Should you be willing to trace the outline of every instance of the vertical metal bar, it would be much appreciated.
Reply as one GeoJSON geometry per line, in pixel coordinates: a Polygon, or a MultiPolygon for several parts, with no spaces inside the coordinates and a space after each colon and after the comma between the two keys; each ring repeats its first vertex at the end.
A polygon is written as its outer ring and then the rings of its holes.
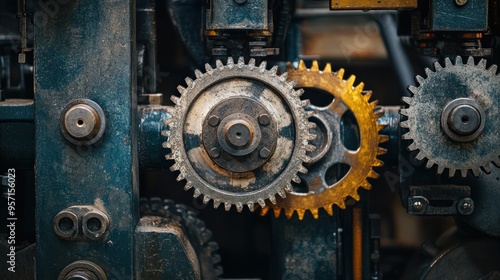
{"type": "Polygon", "coordinates": [[[363,217],[362,213],[363,213],[361,208],[353,207],[352,211],[353,241],[352,247],[353,253],[353,280],[362,280],[363,272],[363,217]]]}
{"type": "Polygon", "coordinates": [[[69,264],[77,260],[86,260],[95,263],[105,271],[109,279],[133,279],[134,259],[133,233],[138,219],[137,155],[135,31],[135,1],[102,0],[98,1],[52,1],[49,8],[38,3],[34,8],[35,30],[35,102],[36,148],[35,166],[36,174],[36,279],[57,279],[60,271],[69,264]],[[62,136],[59,124],[63,108],[71,101],[82,98],[91,99],[100,105],[106,117],[106,129],[100,143],[95,146],[73,146],[62,136]],[[72,205],[92,205],[107,213],[109,220],[109,233],[102,238],[97,240],[66,241],[56,236],[52,223],[54,216],[60,211],[72,205]]]}

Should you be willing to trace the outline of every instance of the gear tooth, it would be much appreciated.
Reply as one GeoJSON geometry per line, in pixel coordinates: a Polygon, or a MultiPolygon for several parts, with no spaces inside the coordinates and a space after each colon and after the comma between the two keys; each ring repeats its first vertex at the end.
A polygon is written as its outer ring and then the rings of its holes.
{"type": "Polygon", "coordinates": [[[305,214],[305,210],[301,209],[296,209],[296,211],[298,215],[299,220],[303,220],[305,214]]]}
{"type": "Polygon", "coordinates": [[[323,73],[332,73],[332,71],[331,64],[329,63],[327,63],[324,68],[323,71],[323,73]]]}
{"type": "Polygon", "coordinates": [[[300,100],[301,106],[301,107],[305,107],[311,104],[310,100],[308,99],[304,99],[306,100],[300,100]]]}
{"type": "Polygon", "coordinates": [[[384,165],[384,162],[378,159],[375,159],[372,165],[374,167],[380,167],[384,165]]]}
{"type": "Polygon", "coordinates": [[[412,85],[411,84],[408,88],[408,91],[414,95],[417,94],[418,90],[418,88],[412,85]]]}
{"type": "Polygon", "coordinates": [[[279,78],[282,82],[286,82],[286,81],[288,77],[288,72],[285,72],[279,76],[279,78]]]}
{"type": "Polygon", "coordinates": [[[202,78],[203,74],[200,70],[196,69],[195,71],[195,75],[197,79],[202,78]]]}
{"type": "Polygon", "coordinates": [[[224,203],[224,207],[225,211],[229,211],[231,208],[231,203],[225,202],[224,203]]]}
{"type": "Polygon", "coordinates": [[[241,213],[243,209],[243,204],[241,202],[237,202],[239,203],[236,203],[236,208],[237,212],[241,213]]]}
{"type": "MultiPolygon", "coordinates": [[[[164,108],[167,113],[171,115],[175,115],[176,108],[172,106],[165,106],[165,108],[164,108]]],[[[164,119],[165,122],[169,122],[169,123],[173,120],[171,119],[164,119]]]]}
{"type": "Polygon", "coordinates": [[[361,82],[356,86],[355,87],[354,92],[358,93],[362,93],[363,92],[364,84],[365,83],[361,82]]]}
{"type": "Polygon", "coordinates": [[[438,71],[442,69],[442,65],[437,61],[436,60],[433,64],[434,67],[436,71],[438,71]]]}
{"type": "Polygon", "coordinates": [[[316,149],[317,148],[313,145],[308,144],[307,146],[306,144],[306,151],[310,152],[314,152],[316,149]]]}
{"type": "Polygon", "coordinates": [[[405,108],[404,109],[400,109],[400,111],[399,111],[401,115],[408,116],[410,115],[409,110],[410,109],[405,108]]]}
{"type": "Polygon", "coordinates": [[[358,193],[356,192],[358,191],[354,191],[350,196],[356,201],[359,201],[360,199],[360,197],[358,193]]]}
{"type": "Polygon", "coordinates": [[[463,65],[463,61],[461,56],[457,56],[455,60],[455,65],[463,65]]]}
{"type": "Polygon", "coordinates": [[[372,170],[370,170],[367,177],[374,179],[375,179],[379,178],[379,174],[372,170]]]}
{"type": "Polygon", "coordinates": [[[296,70],[303,71],[307,71],[307,68],[304,61],[302,60],[300,60],[298,65],[298,69],[296,70]]]}
{"type": "Polygon", "coordinates": [[[185,182],[187,183],[185,184],[183,189],[186,191],[190,190],[192,187],[192,183],[188,181],[189,182],[185,182]]]}
{"type": "Polygon", "coordinates": [[[170,154],[165,155],[165,159],[168,160],[174,160],[173,154],[169,153],[170,154]]]}
{"type": "Polygon", "coordinates": [[[437,173],[439,174],[443,174],[445,167],[441,165],[438,165],[437,169],[437,173]]]}
{"type": "Polygon", "coordinates": [[[445,67],[449,67],[453,66],[453,65],[449,57],[446,57],[445,60],[445,67]]]}
{"type": "Polygon", "coordinates": [[[305,169],[305,167],[301,165],[299,168],[299,172],[303,174],[307,174],[308,171],[306,167],[305,169]]]}
{"type": "Polygon", "coordinates": [[[262,207],[260,208],[264,208],[266,205],[265,206],[265,201],[261,198],[260,198],[257,200],[258,204],[262,207]]]}
{"type": "Polygon", "coordinates": [[[186,77],[185,80],[187,86],[190,87],[193,85],[193,81],[190,77],[186,77]]]}
{"type": "Polygon", "coordinates": [[[253,212],[255,211],[254,202],[251,201],[247,203],[247,206],[250,211],[253,212]]]}
{"type": "Polygon", "coordinates": [[[490,164],[488,163],[486,164],[481,167],[485,173],[490,174],[492,170],[490,164]]]}
{"type": "Polygon", "coordinates": [[[244,57],[242,56],[241,55],[238,59],[238,67],[241,68],[245,63],[244,57]]]}
{"type": "Polygon", "coordinates": [[[384,143],[389,141],[389,136],[385,135],[379,135],[378,137],[379,143],[384,143]]]}
{"type": "Polygon", "coordinates": [[[463,169],[459,169],[460,173],[463,178],[465,178],[467,175],[468,170],[464,168],[463,169]]]}
{"type": "Polygon", "coordinates": [[[430,169],[434,166],[435,162],[431,160],[428,160],[426,164],[426,168],[429,169],[430,169]]]}
{"type": "Polygon", "coordinates": [[[456,172],[456,169],[453,167],[449,167],[449,175],[450,179],[452,176],[453,178],[456,172]]]}
{"type": "Polygon", "coordinates": [[[285,215],[287,219],[289,219],[293,216],[294,210],[292,209],[284,209],[285,215]]]}
{"type": "Polygon", "coordinates": [[[298,184],[302,181],[301,180],[297,175],[294,175],[292,181],[298,184]]]}
{"type": "Polygon", "coordinates": [[[193,195],[193,198],[197,198],[201,195],[201,191],[200,190],[195,188],[193,195]]]}
{"type": "Polygon", "coordinates": [[[270,207],[266,206],[266,207],[261,208],[260,214],[261,216],[265,216],[269,211],[270,207]]]}
{"type": "Polygon", "coordinates": [[[302,96],[302,95],[304,92],[305,91],[301,88],[296,90],[295,89],[294,94],[298,97],[302,96]]]}
{"type": "Polygon", "coordinates": [[[289,192],[293,191],[293,188],[290,182],[288,182],[285,187],[284,190],[287,192],[289,192]]]}
{"type": "Polygon", "coordinates": [[[276,66],[274,66],[269,70],[270,74],[274,76],[277,75],[278,66],[274,65],[276,66]]]}
{"type": "Polygon", "coordinates": [[[377,151],[377,155],[385,155],[387,152],[387,150],[383,148],[379,147],[377,151]]]}
{"type": "Polygon", "coordinates": [[[253,58],[251,58],[248,63],[248,65],[252,67],[252,68],[255,67],[255,59],[253,58]]]}
{"type": "Polygon", "coordinates": [[[162,147],[166,149],[171,149],[172,147],[172,143],[168,140],[162,143],[162,147]]]}
{"type": "Polygon", "coordinates": [[[312,65],[310,70],[313,72],[319,72],[319,65],[317,60],[313,60],[312,65]]]}
{"type": "Polygon", "coordinates": [[[343,200],[339,201],[338,203],[336,203],[338,207],[342,209],[346,209],[345,201],[343,200]]]}
{"type": "Polygon", "coordinates": [[[313,111],[305,111],[305,114],[307,118],[309,118],[315,115],[315,112],[313,111]]]}
{"type": "Polygon", "coordinates": [[[164,137],[169,137],[171,134],[171,132],[166,130],[162,130],[164,131],[161,131],[161,135],[164,137]]]}
{"type": "Polygon", "coordinates": [[[415,79],[419,85],[423,85],[425,81],[425,80],[422,76],[418,75],[415,77],[415,79]]]}
{"type": "Polygon", "coordinates": [[[415,157],[416,159],[420,161],[424,159],[425,157],[424,152],[423,154],[420,150],[420,153],[419,151],[415,157]]]}
{"type": "Polygon", "coordinates": [[[303,162],[308,163],[312,162],[312,158],[306,155],[305,155],[302,157],[303,161],[303,162]]]}
{"type": "Polygon", "coordinates": [[[287,73],[288,72],[293,71],[295,70],[291,62],[289,60],[286,64],[287,73]]]}
{"type": "Polygon", "coordinates": [[[487,63],[488,62],[484,59],[481,59],[478,64],[477,66],[481,68],[482,69],[486,69],[487,63]]]}
{"type": "Polygon", "coordinates": [[[376,124],[377,133],[378,132],[379,132],[386,127],[385,126],[385,125],[380,124],[376,124]]]}
{"type": "Polygon", "coordinates": [[[226,65],[230,67],[228,68],[232,68],[234,65],[234,61],[232,57],[230,55],[227,59],[227,61],[226,65]]]}
{"type": "MultiPolygon", "coordinates": [[[[471,169],[474,177],[479,177],[480,173],[480,169],[476,167],[471,169]]],[[[464,176],[464,172],[462,172],[462,177],[467,177],[466,176],[467,172],[465,172],[465,176],[464,176]]]]}
{"type": "Polygon", "coordinates": [[[342,67],[341,69],[339,69],[337,73],[336,72],[336,76],[340,79],[343,79],[344,73],[345,75],[345,71],[342,67]]]}
{"type": "Polygon", "coordinates": [[[266,61],[262,61],[260,65],[259,66],[259,71],[260,73],[264,73],[264,71],[265,71],[267,67],[267,63],[266,61]]]}
{"type": "Polygon", "coordinates": [[[309,209],[309,210],[314,218],[314,219],[318,219],[319,217],[319,213],[318,209],[309,209]]]}
{"type": "Polygon", "coordinates": [[[378,104],[378,100],[376,100],[372,101],[371,103],[369,103],[372,108],[373,111],[377,106],[378,104]]]}
{"type": "Polygon", "coordinates": [[[418,149],[418,147],[416,143],[414,142],[412,143],[406,148],[410,151],[414,151],[418,149]]]}
{"type": "Polygon", "coordinates": [[[277,207],[273,207],[273,213],[275,218],[278,218],[280,216],[281,212],[281,208],[277,207]]]}
{"type": "Polygon", "coordinates": [[[471,56],[469,56],[467,60],[467,65],[471,66],[475,66],[475,62],[473,57],[471,56]]]}
{"type": "Polygon", "coordinates": [[[276,199],[274,195],[270,195],[268,198],[272,204],[276,204],[276,199]]]}
{"type": "Polygon", "coordinates": [[[278,195],[282,198],[286,198],[286,191],[285,193],[284,189],[279,189],[278,191],[278,195]]]}
{"type": "Polygon", "coordinates": [[[213,69],[210,65],[211,64],[206,63],[205,65],[205,69],[207,73],[212,73],[213,69]]]}
{"type": "Polygon", "coordinates": [[[328,215],[333,216],[333,205],[331,204],[329,205],[323,206],[323,208],[327,213],[328,215]]]}
{"type": "Polygon", "coordinates": [[[205,204],[205,205],[209,202],[211,198],[208,196],[204,195],[203,200],[203,204],[205,204]]]}
{"type": "Polygon", "coordinates": [[[413,99],[410,97],[402,97],[401,100],[408,105],[411,105],[413,99]]]}
{"type": "Polygon", "coordinates": [[[214,199],[213,204],[214,209],[216,209],[220,206],[221,202],[219,199],[214,199]]]}
{"type": "Polygon", "coordinates": [[[180,182],[181,181],[185,179],[185,173],[181,170],[180,174],[177,176],[176,181],[180,182]]]}
{"type": "Polygon", "coordinates": [[[498,65],[493,65],[495,64],[491,65],[488,69],[488,71],[492,72],[495,76],[496,75],[498,67],[496,66],[498,65]]]}
{"type": "Polygon", "coordinates": [[[174,172],[175,171],[179,171],[180,169],[180,165],[176,162],[170,167],[170,171],[174,172]]]}
{"type": "Polygon", "coordinates": [[[367,180],[364,180],[360,185],[360,187],[364,188],[362,189],[370,190],[372,186],[371,185],[367,180]]]}
{"type": "Polygon", "coordinates": [[[223,68],[224,66],[221,60],[217,59],[216,62],[216,67],[219,68],[223,68]]]}
{"type": "Polygon", "coordinates": [[[429,68],[425,68],[424,70],[428,78],[429,77],[430,77],[434,72],[429,68]]]}
{"type": "Polygon", "coordinates": [[[356,77],[355,75],[351,75],[346,81],[346,85],[350,88],[352,88],[354,84],[356,77]]]}
{"type": "Polygon", "coordinates": [[[307,124],[307,128],[309,129],[313,129],[317,127],[316,123],[312,122],[308,122],[307,124]]]}
{"type": "Polygon", "coordinates": [[[370,102],[369,101],[371,98],[373,94],[374,93],[370,90],[366,91],[364,91],[364,95],[363,96],[366,102],[370,102]]]}
{"type": "Polygon", "coordinates": [[[400,127],[403,128],[410,128],[409,125],[408,121],[403,121],[401,122],[400,123],[400,127]]]}
{"type": "Polygon", "coordinates": [[[172,119],[170,118],[168,119],[162,119],[163,124],[165,125],[169,125],[172,121],[172,119]]]}
{"type": "Polygon", "coordinates": [[[312,141],[310,140],[314,140],[318,137],[316,136],[318,135],[309,133],[307,136],[307,140],[312,141]]]}
{"type": "Polygon", "coordinates": [[[406,133],[402,135],[401,136],[402,139],[405,140],[411,140],[412,138],[411,139],[411,135],[408,131],[408,133],[406,133]]]}
{"type": "Polygon", "coordinates": [[[180,98],[176,96],[172,95],[170,98],[170,99],[173,103],[177,105],[180,104],[180,98]]]}

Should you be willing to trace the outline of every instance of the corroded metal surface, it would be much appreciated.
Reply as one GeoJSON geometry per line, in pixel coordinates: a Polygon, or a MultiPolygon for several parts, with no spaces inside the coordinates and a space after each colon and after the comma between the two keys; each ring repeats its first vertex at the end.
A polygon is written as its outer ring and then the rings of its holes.
{"type": "Polygon", "coordinates": [[[417,8],[418,4],[418,0],[364,0],[330,0],[330,9],[335,10],[379,10],[402,9],[412,9],[417,8]]]}
{"type": "Polygon", "coordinates": [[[300,220],[304,215],[308,209],[316,219],[319,209],[323,208],[332,216],[334,204],[345,210],[345,201],[349,196],[359,201],[358,187],[368,189],[372,188],[366,178],[377,178],[378,174],[373,171],[373,167],[382,166],[382,162],[376,157],[384,153],[386,149],[379,148],[379,144],[388,140],[388,137],[377,134],[384,126],[377,124],[377,120],[383,113],[379,111],[374,113],[377,101],[370,102],[371,92],[363,92],[363,82],[354,87],[355,77],[351,76],[347,81],[343,80],[344,69],[340,70],[336,73],[332,73],[331,67],[328,63],[324,70],[320,72],[317,61],[313,62],[311,69],[307,69],[304,62],[300,61],[297,71],[289,64],[288,70],[289,78],[297,80],[296,87],[311,88],[325,92],[333,96],[333,101],[325,107],[310,105],[305,109],[314,113],[313,118],[323,119],[325,123],[321,127],[328,128],[322,132],[318,131],[319,139],[323,139],[323,144],[315,143],[318,147],[316,151],[309,154],[315,161],[308,166],[309,172],[300,176],[307,190],[295,189],[290,192],[285,199],[278,199],[276,206],[266,206],[261,214],[266,214],[271,208],[277,218],[280,214],[282,208],[289,219],[296,210],[300,220]],[[348,110],[354,114],[359,132],[359,148],[352,150],[345,147],[342,138],[342,117],[348,110]],[[337,178],[332,184],[327,178],[327,171],[339,162],[351,167],[344,177],[337,178]]]}
{"type": "MultiPolygon", "coordinates": [[[[308,131],[315,125],[306,121],[310,114],[303,109],[309,103],[299,99],[303,91],[293,89],[294,83],[286,81],[287,75],[277,76],[277,66],[267,71],[265,62],[256,67],[252,58],[247,65],[241,57],[236,64],[230,57],[226,66],[218,60],[216,69],[206,64],[206,73],[196,70],[196,80],[186,78],[187,88],[179,86],[180,97],[171,96],[176,106],[168,108],[172,118],[166,121],[170,129],[163,134],[168,137],[165,147],[172,149],[172,154],[167,155],[167,159],[176,160],[171,170],[180,172],[177,180],[187,180],[185,189],[194,188],[194,198],[204,194],[203,202],[207,203],[212,199],[216,208],[222,203],[227,211],[235,204],[237,211],[242,211],[244,204],[253,212],[255,203],[265,206],[265,198],[275,203],[275,194],[285,197],[285,191],[291,190],[291,180],[298,181],[297,172],[308,172],[301,164],[310,160],[306,153],[315,149],[308,142],[315,137],[308,131]],[[276,124],[277,140],[275,153],[259,151],[259,155],[269,158],[262,166],[247,172],[233,172],[215,164],[211,157],[219,155],[212,146],[206,147],[203,137],[203,120],[211,120],[209,113],[222,102],[232,98],[248,98],[262,105],[276,124]]],[[[239,160],[244,162],[246,158],[242,157],[239,160]]],[[[258,116],[251,116],[258,121],[258,116]]],[[[214,118],[212,124],[217,123],[214,118]]]]}

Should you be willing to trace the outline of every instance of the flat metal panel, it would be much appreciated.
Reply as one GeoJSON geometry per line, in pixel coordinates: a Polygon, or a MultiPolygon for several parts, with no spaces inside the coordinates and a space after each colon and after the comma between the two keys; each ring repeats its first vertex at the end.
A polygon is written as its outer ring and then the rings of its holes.
{"type": "Polygon", "coordinates": [[[330,0],[330,9],[335,10],[378,10],[401,9],[413,9],[417,8],[418,0],[330,0]]]}
{"type": "Polygon", "coordinates": [[[486,31],[488,27],[488,1],[484,0],[468,0],[466,4],[462,6],[455,5],[455,1],[439,0],[432,1],[432,13],[431,27],[432,31],[486,31]]]}
{"type": "Polygon", "coordinates": [[[56,279],[60,271],[71,262],[84,259],[93,262],[102,267],[110,279],[133,279],[133,240],[135,226],[138,220],[137,155],[136,131],[135,40],[135,1],[102,0],[98,1],[54,1],[49,15],[46,8],[35,4],[35,65],[36,181],[36,228],[37,232],[36,261],[37,279],[56,279]],[[59,126],[61,112],[68,102],[78,98],[92,99],[103,108],[106,118],[106,130],[99,145],[92,147],[77,147],[72,145],[62,136],[59,126]],[[94,241],[65,241],[56,236],[52,227],[52,220],[57,213],[70,205],[93,205],[107,213],[110,221],[109,234],[102,239],[94,241]]]}
{"type": "Polygon", "coordinates": [[[243,4],[239,4],[235,1],[231,0],[212,0],[210,9],[207,13],[207,29],[216,30],[228,30],[265,29],[269,29],[268,20],[268,5],[267,0],[253,0],[239,1],[243,4]]]}

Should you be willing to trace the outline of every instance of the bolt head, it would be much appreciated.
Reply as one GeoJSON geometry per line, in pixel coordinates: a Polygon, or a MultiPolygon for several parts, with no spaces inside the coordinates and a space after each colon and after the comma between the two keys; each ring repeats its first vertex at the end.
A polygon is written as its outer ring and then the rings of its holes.
{"type": "Polygon", "coordinates": [[[465,6],[463,5],[467,4],[468,0],[455,0],[455,4],[459,6],[465,6]]]}
{"type": "Polygon", "coordinates": [[[220,122],[220,120],[218,116],[214,115],[213,115],[209,117],[208,121],[209,125],[211,125],[213,127],[217,126],[220,122]]]}
{"type": "Polygon", "coordinates": [[[258,118],[259,123],[264,126],[268,125],[270,123],[270,119],[269,115],[265,114],[261,114],[258,118]]]}
{"type": "Polygon", "coordinates": [[[64,116],[64,125],[66,130],[70,136],[76,139],[89,139],[95,136],[99,130],[100,126],[100,119],[98,114],[95,109],[90,106],[86,104],[77,104],[68,109],[64,116]]]}
{"type": "Polygon", "coordinates": [[[219,149],[215,147],[211,149],[209,153],[211,154],[209,155],[215,158],[219,157],[221,153],[219,149]]]}
{"type": "Polygon", "coordinates": [[[265,147],[263,148],[259,151],[259,156],[262,158],[267,158],[269,157],[271,153],[269,149],[265,147]]]}
{"type": "Polygon", "coordinates": [[[419,211],[423,208],[423,205],[421,201],[415,201],[412,206],[414,210],[419,211]]]}

